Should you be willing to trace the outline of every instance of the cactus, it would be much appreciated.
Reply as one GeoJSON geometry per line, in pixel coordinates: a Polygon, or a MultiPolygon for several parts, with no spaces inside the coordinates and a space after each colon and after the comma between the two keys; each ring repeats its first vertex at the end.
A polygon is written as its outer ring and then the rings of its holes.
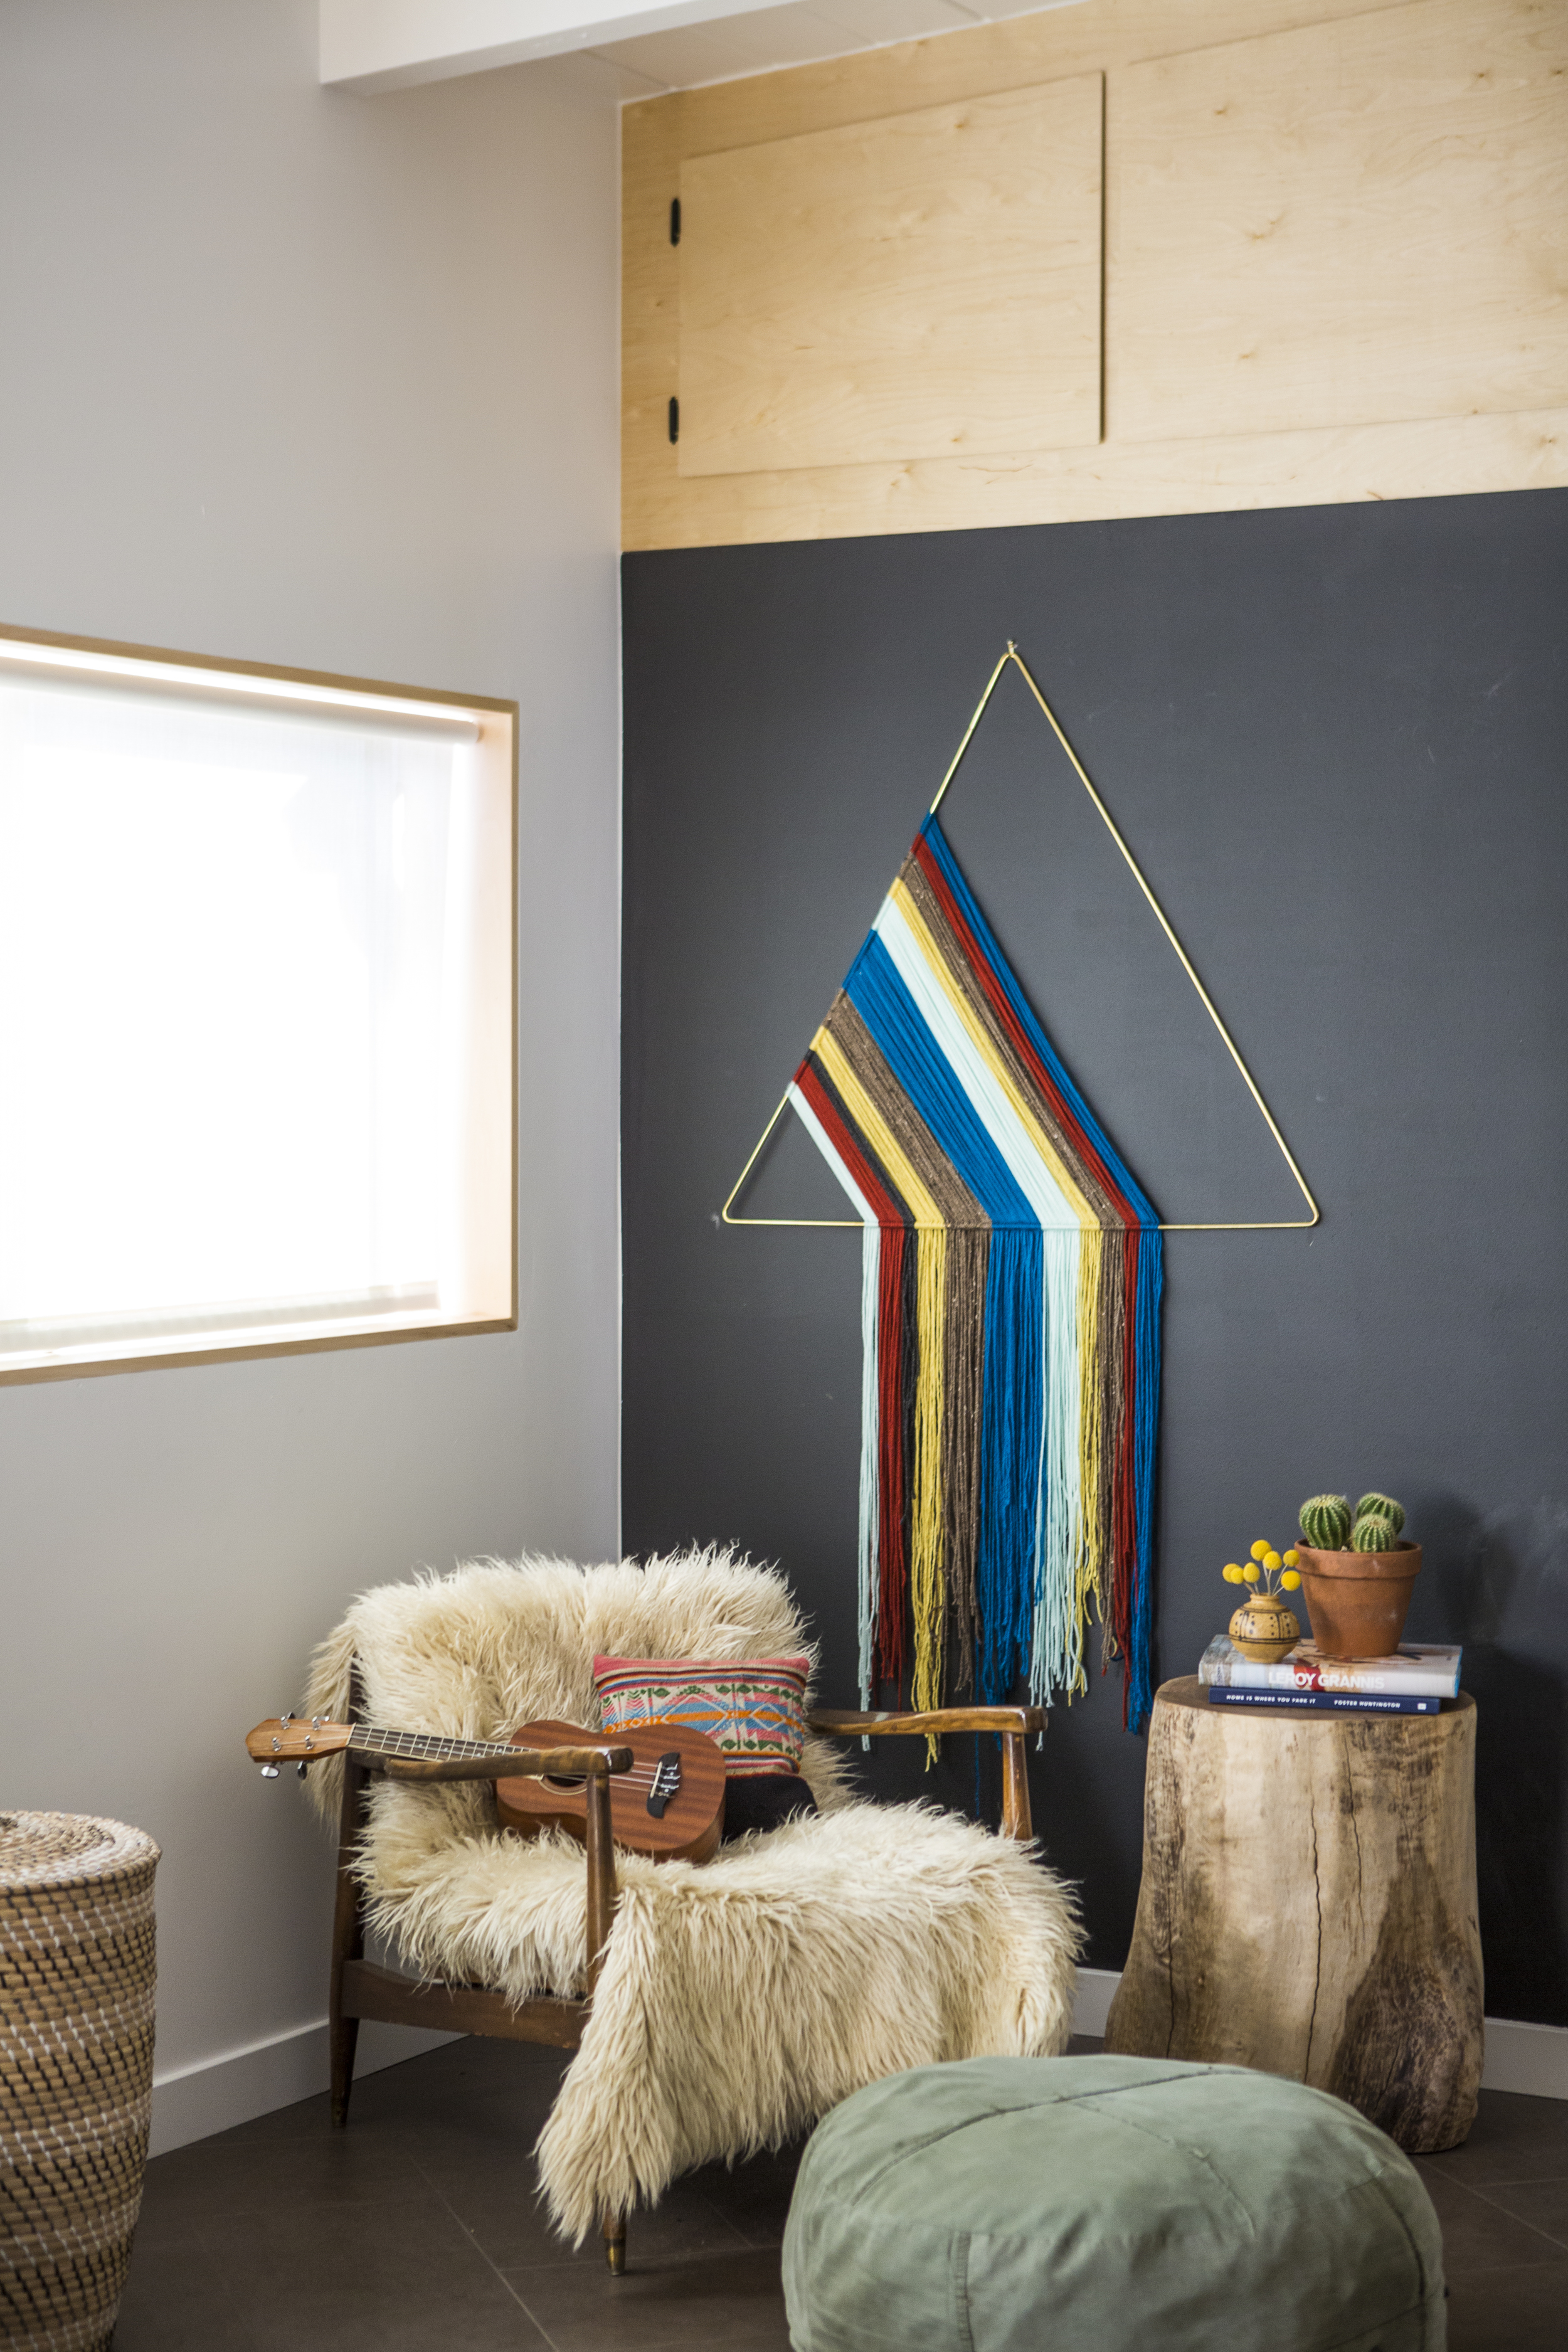
{"type": "Polygon", "coordinates": [[[1387,1518],[1374,1515],[1358,1518],[1353,1528],[1350,1548],[1354,1551],[1366,1553],[1392,1551],[1397,1548],[1398,1540],[1397,1531],[1387,1518]]]}
{"type": "Polygon", "coordinates": [[[1336,1550],[1343,1549],[1352,1532],[1352,1518],[1347,1498],[1342,1496],[1321,1495],[1310,1498],[1302,1505],[1299,1515],[1300,1530],[1305,1540],[1317,1550],[1336,1550]]]}
{"type": "Polygon", "coordinates": [[[1355,1508],[1355,1521],[1376,1517],[1383,1518],[1390,1523],[1394,1535],[1396,1538],[1405,1524],[1405,1514],[1402,1506],[1391,1496],[1373,1490],[1363,1496],[1355,1508]]]}

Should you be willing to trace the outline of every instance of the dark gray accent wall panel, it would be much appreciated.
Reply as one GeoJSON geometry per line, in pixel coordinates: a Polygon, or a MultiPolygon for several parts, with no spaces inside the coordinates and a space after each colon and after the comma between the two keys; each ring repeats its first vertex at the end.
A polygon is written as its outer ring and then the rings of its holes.
{"type": "MultiPolygon", "coordinates": [[[[1568,493],[1549,493],[632,556],[625,561],[624,1536],[630,1551],[721,1538],[782,1564],[816,1625],[827,1699],[854,1703],[859,1241],[853,1232],[725,1230],[718,1211],[865,932],[1007,637],[1016,638],[1188,947],[1322,1203],[1316,1233],[1174,1234],[1168,1239],[1155,1676],[1190,1672],[1233,1598],[1217,1571],[1259,1534],[1284,1543],[1308,1492],[1383,1486],[1404,1498],[1426,1555],[1409,1633],[1468,1644],[1466,1681],[1479,1701],[1480,1894],[1490,2013],[1568,2022],[1568,1181],[1565,1171],[1568,493]]],[[[1300,1196],[1130,875],[1016,677],[1007,677],[942,811],[952,840],[1046,1026],[1167,1219],[1290,1217],[1300,1196]]],[[[1139,1880],[1143,1744],[1121,1729],[1119,1677],[1098,1674],[1087,1696],[1058,1712],[1031,1768],[1037,1822],[1052,1861],[1081,1882],[1094,1964],[1122,1961],[1139,1880]]],[[[862,1768],[872,1791],[994,1804],[995,1756],[964,1740],[927,1777],[916,1754],[877,1753],[862,1768]]],[[[840,1215],[843,1204],[807,1141],[784,1131],[745,1203],[753,1213],[840,1215]]]]}

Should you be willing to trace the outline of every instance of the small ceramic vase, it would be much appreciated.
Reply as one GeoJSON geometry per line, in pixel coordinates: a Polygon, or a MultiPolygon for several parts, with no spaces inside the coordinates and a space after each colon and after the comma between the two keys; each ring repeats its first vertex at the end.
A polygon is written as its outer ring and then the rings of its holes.
{"type": "Polygon", "coordinates": [[[1228,1626],[1229,1638],[1246,1659],[1258,1663],[1277,1663],[1287,1655],[1301,1637],[1300,1622],[1292,1612],[1278,1601],[1261,1598],[1247,1601],[1234,1612],[1228,1626]]]}

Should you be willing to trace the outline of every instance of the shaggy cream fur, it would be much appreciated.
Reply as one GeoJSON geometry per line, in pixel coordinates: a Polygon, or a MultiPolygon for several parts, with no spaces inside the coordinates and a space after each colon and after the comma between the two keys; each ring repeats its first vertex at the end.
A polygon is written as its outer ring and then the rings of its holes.
{"type": "MultiPolygon", "coordinates": [[[[791,2136],[871,2079],[938,2060],[1059,2052],[1069,2032],[1079,1927],[1070,1893],[1024,1848],[922,1804],[882,1808],[852,1801],[840,1750],[810,1741],[804,1768],[824,1811],[726,1848],[703,1867],[618,1855],[620,1900],[590,2021],[539,2147],[542,2179],[556,2225],[579,2243],[604,2210],[655,2201],[677,2173],[716,2157],[737,2158],[791,2136]]],[[[306,1711],[342,1717],[357,1654],[373,1719],[464,1737],[500,1737],[532,1717],[595,1722],[594,1653],[735,1659],[811,1650],[782,1577],[715,1550],[585,1569],[555,1560],[489,1561],[363,1595],[315,1657],[306,1711]]],[[[527,1843],[498,1831],[487,1784],[419,1788],[377,1786],[360,1864],[374,1924],[420,1974],[494,1986],[513,1999],[582,1990],[585,1962],[585,1869],[581,1847],[563,1837],[527,1843]]],[[[327,1769],[310,1777],[316,1801],[335,1819],[338,1791],[327,1769]]]]}

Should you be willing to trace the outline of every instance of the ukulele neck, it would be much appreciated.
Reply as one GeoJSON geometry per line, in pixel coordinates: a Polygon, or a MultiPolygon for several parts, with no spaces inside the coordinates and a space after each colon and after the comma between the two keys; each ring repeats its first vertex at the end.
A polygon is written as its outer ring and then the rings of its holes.
{"type": "Polygon", "coordinates": [[[347,1745],[351,1752],[371,1759],[427,1763],[506,1761],[516,1767],[519,1750],[509,1742],[466,1740],[444,1736],[353,1724],[347,1745]]]}
{"type": "MultiPolygon", "coordinates": [[[[350,1727],[346,1745],[363,1763],[393,1779],[416,1781],[498,1780],[518,1775],[551,1774],[576,1780],[599,1780],[627,1771],[633,1761],[631,1750],[617,1740],[558,1746],[542,1751],[510,1741],[473,1741],[437,1735],[356,1726],[350,1727]]],[[[592,1738],[592,1735],[577,1734],[577,1742],[592,1738]]]]}

